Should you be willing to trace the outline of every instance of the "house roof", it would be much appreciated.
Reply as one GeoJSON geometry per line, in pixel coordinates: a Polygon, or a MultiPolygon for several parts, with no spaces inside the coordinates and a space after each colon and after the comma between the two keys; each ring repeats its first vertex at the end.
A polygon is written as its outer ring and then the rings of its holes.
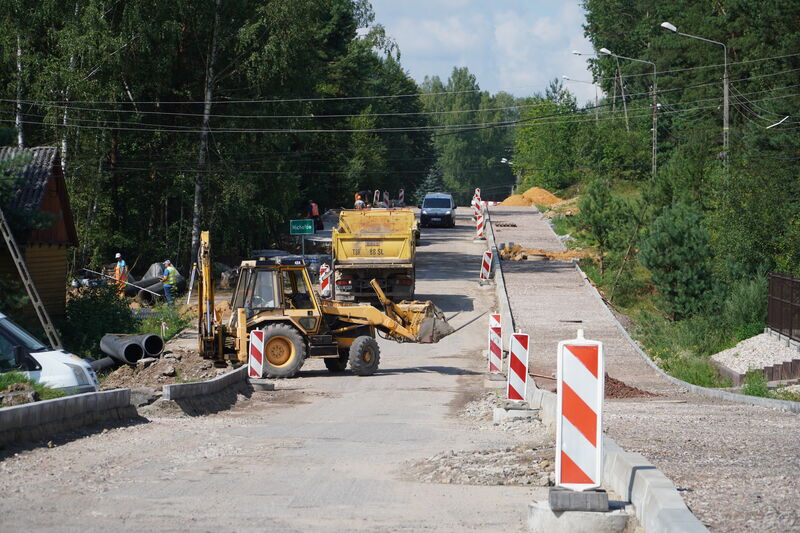
{"type": "Polygon", "coordinates": [[[0,163],[11,161],[19,157],[19,164],[24,166],[14,166],[6,171],[6,175],[19,175],[19,180],[14,198],[10,205],[12,209],[25,213],[44,213],[56,216],[51,227],[31,230],[21,238],[22,242],[34,242],[78,246],[78,239],[69,202],[66,184],[62,171],[57,148],[47,146],[31,148],[0,147],[0,163]]]}
{"type": "MultiPolygon", "coordinates": [[[[30,161],[22,169],[19,186],[11,206],[17,210],[32,213],[38,211],[45,193],[49,179],[53,171],[53,167],[57,160],[57,148],[53,147],[21,148],[11,147],[1,147],[0,152],[0,164],[20,157],[24,158],[31,157],[30,161]]],[[[18,169],[12,169],[11,174],[17,174],[18,169]]]]}

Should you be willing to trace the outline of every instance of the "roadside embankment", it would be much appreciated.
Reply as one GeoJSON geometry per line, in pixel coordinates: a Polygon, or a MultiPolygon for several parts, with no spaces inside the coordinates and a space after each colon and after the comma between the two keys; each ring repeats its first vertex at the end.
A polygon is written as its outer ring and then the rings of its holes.
{"type": "MultiPolygon", "coordinates": [[[[603,341],[606,351],[606,369],[610,376],[627,384],[660,395],[647,398],[606,400],[604,425],[606,434],[627,450],[641,454],[673,481],[683,499],[696,516],[713,531],[747,531],[782,532],[800,528],[800,510],[795,503],[800,497],[800,486],[795,481],[800,473],[800,428],[796,414],[768,407],[723,401],[726,391],[714,391],[719,397],[703,396],[703,392],[666,375],[651,362],[619,324],[597,293],[574,264],[557,261],[503,262],[503,279],[516,326],[532,337],[532,372],[549,377],[556,369],[556,351],[558,341],[575,337],[577,328],[583,328],[587,337],[603,341]]],[[[491,211],[491,222],[514,222],[514,227],[501,225],[493,229],[496,242],[514,242],[525,247],[560,250],[565,248],[536,208],[493,207],[491,211]]],[[[539,379],[539,384],[546,388],[554,387],[556,382],[539,379]]]]}

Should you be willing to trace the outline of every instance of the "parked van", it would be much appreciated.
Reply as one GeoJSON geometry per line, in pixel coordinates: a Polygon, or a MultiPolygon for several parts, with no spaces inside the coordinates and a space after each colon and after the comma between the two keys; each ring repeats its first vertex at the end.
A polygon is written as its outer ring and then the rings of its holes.
{"type": "Polygon", "coordinates": [[[455,212],[456,208],[452,195],[445,193],[429,193],[424,198],[420,208],[420,227],[427,227],[435,225],[441,226],[454,227],[456,218],[455,212]]]}
{"type": "Polygon", "coordinates": [[[90,392],[95,392],[100,388],[95,371],[86,360],[62,350],[51,350],[0,312],[0,372],[19,371],[31,379],[48,387],[61,390],[67,394],[76,394],[90,392]]]}

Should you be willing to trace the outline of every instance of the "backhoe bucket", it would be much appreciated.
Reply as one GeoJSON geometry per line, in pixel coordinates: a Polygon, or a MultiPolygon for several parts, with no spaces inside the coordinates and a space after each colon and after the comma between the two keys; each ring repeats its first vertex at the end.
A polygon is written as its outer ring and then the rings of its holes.
{"type": "Polygon", "coordinates": [[[395,305],[409,318],[411,323],[407,327],[416,334],[416,342],[423,343],[436,343],[443,338],[455,331],[453,327],[449,325],[442,311],[430,301],[422,302],[417,301],[415,302],[402,302],[395,305]]]}

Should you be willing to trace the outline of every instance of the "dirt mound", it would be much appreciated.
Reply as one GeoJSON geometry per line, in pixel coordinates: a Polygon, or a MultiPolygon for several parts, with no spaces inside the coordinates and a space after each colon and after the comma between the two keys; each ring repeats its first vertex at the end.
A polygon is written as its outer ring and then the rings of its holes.
{"type": "Polygon", "coordinates": [[[522,194],[524,198],[531,202],[532,205],[552,205],[561,202],[562,200],[545,189],[537,187],[531,187],[522,194]]]}
{"type": "Polygon", "coordinates": [[[531,187],[522,193],[510,196],[503,201],[500,205],[505,206],[522,206],[545,205],[550,206],[562,202],[562,200],[545,189],[538,187],[531,187]]]}
{"type": "Polygon", "coordinates": [[[502,260],[516,261],[531,260],[547,260],[570,261],[574,259],[592,258],[596,257],[591,252],[579,249],[558,251],[553,251],[541,249],[536,249],[524,248],[518,244],[513,246],[503,248],[500,252],[500,256],[502,260]]]}
{"type": "Polygon", "coordinates": [[[605,397],[613,399],[639,398],[644,397],[654,397],[659,395],[630,386],[621,381],[610,377],[607,372],[605,375],[605,397]]]}
{"type": "Polygon", "coordinates": [[[196,381],[204,381],[216,377],[219,371],[225,372],[229,369],[218,369],[213,366],[212,361],[201,358],[196,351],[184,350],[166,351],[159,359],[151,360],[143,359],[144,363],[134,366],[124,365],[111,372],[101,383],[101,389],[106,390],[120,388],[150,387],[160,389],[161,385],[196,381]]]}
{"type": "Polygon", "coordinates": [[[526,199],[523,195],[517,194],[519,195],[514,195],[510,196],[500,203],[501,206],[529,206],[531,205],[530,201],[526,199]]]}

